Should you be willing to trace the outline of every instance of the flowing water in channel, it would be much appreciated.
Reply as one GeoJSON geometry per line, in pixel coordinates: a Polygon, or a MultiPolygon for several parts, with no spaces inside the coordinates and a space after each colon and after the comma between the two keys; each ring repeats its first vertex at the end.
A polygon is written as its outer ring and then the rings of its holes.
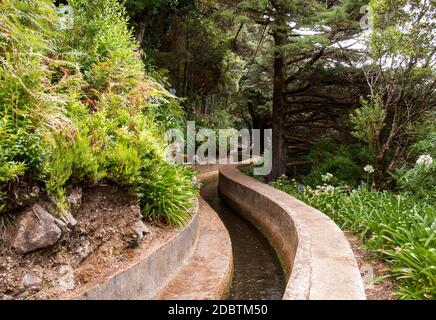
{"type": "Polygon", "coordinates": [[[256,299],[261,300],[268,300],[281,299],[285,289],[285,277],[276,253],[267,240],[254,226],[240,216],[221,200],[217,191],[218,181],[218,177],[206,181],[201,191],[202,196],[219,215],[226,227],[230,235],[232,243],[234,264],[234,270],[233,279],[228,299],[233,300],[245,299],[250,300],[256,299]]]}

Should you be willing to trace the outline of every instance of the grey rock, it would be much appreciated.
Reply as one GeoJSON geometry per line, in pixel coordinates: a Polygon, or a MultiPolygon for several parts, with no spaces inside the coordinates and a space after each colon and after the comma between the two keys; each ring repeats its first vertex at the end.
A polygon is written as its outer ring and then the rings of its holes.
{"type": "Polygon", "coordinates": [[[67,212],[61,219],[65,222],[68,227],[73,228],[77,226],[78,224],[77,220],[74,217],[71,212],[67,212]]]}
{"type": "Polygon", "coordinates": [[[150,231],[146,225],[141,221],[137,221],[133,226],[134,231],[138,234],[138,236],[144,237],[143,236],[150,233],[150,231]]]}
{"type": "Polygon", "coordinates": [[[75,215],[80,207],[82,201],[83,191],[82,193],[82,188],[78,187],[76,188],[74,188],[67,198],[67,202],[69,203],[72,215],[75,215]]]}
{"type": "Polygon", "coordinates": [[[38,287],[41,285],[42,281],[42,279],[36,276],[32,273],[31,272],[27,272],[23,278],[22,283],[25,289],[38,287]]]}
{"type": "Polygon", "coordinates": [[[54,221],[58,227],[63,231],[61,232],[65,232],[68,231],[68,228],[66,223],[62,220],[58,218],[54,218],[54,221]]]}
{"type": "Polygon", "coordinates": [[[62,232],[56,223],[54,217],[42,207],[38,204],[34,204],[31,208],[24,211],[18,214],[16,221],[17,228],[14,234],[12,242],[12,248],[16,250],[18,253],[22,254],[39,249],[48,247],[55,244],[61,236],[62,232]]]}
{"type": "Polygon", "coordinates": [[[131,247],[135,247],[139,245],[143,239],[145,235],[150,233],[150,231],[145,224],[141,221],[138,221],[133,224],[132,229],[132,233],[131,237],[128,241],[129,246],[131,247]]]}

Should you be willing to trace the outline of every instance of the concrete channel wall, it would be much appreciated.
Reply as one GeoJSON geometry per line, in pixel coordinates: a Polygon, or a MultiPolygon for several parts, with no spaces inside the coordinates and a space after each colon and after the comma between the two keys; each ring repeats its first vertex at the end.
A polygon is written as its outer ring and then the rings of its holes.
{"type": "MultiPolygon", "coordinates": [[[[215,211],[199,196],[195,213],[189,222],[172,238],[151,251],[144,254],[99,282],[91,284],[80,290],[63,294],[57,299],[100,300],[110,300],[181,299],[220,299],[225,298],[232,279],[233,263],[231,241],[227,230],[215,211]]],[[[218,174],[219,166],[215,165],[197,166],[198,176],[201,181],[206,178],[218,174]]]]}
{"type": "Polygon", "coordinates": [[[196,246],[199,233],[199,208],[197,204],[196,211],[189,223],[180,230],[174,237],[157,248],[153,251],[128,265],[99,283],[88,289],[84,292],[79,292],[73,297],[69,296],[68,299],[89,300],[140,300],[153,298],[166,283],[183,267],[187,260],[191,257],[196,246]]]}
{"type": "Polygon", "coordinates": [[[237,212],[254,224],[268,239],[275,249],[281,261],[287,276],[287,284],[283,299],[287,300],[302,299],[366,299],[362,279],[354,255],[348,242],[343,233],[333,221],[324,214],[287,194],[271,187],[241,173],[236,166],[227,166],[220,169],[219,180],[219,192],[222,198],[237,212]]]}

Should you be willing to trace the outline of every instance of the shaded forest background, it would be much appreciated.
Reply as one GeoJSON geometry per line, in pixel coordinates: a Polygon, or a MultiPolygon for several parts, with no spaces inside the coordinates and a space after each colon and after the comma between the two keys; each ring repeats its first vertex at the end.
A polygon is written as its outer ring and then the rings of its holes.
{"type": "Polygon", "coordinates": [[[398,169],[414,162],[419,154],[425,152],[434,153],[434,119],[434,41],[433,37],[435,9],[432,1],[360,1],[356,0],[336,1],[299,1],[279,0],[225,1],[167,0],[159,1],[129,0],[125,3],[137,39],[141,44],[145,61],[150,69],[157,68],[165,74],[172,88],[183,100],[182,104],[189,118],[209,127],[223,128],[228,127],[273,128],[273,171],[268,180],[273,180],[283,174],[296,175],[308,175],[319,180],[322,172],[337,170],[339,177],[351,183],[363,178],[361,168],[368,163],[374,165],[373,187],[378,188],[394,184],[392,174],[398,169]],[[418,143],[425,134],[427,142],[418,143]]]}

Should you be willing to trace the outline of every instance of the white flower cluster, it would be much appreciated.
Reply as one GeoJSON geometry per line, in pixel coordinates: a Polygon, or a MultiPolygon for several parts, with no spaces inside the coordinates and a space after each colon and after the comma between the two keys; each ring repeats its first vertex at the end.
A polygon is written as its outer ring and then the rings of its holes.
{"type": "Polygon", "coordinates": [[[432,157],[428,154],[423,154],[425,155],[421,155],[416,162],[416,164],[421,165],[428,166],[432,164],[433,162],[433,161],[432,157]]]}
{"type": "Polygon", "coordinates": [[[325,184],[326,185],[320,186],[316,186],[315,195],[318,196],[322,194],[331,192],[335,190],[335,188],[334,186],[325,184]]]}
{"type": "Polygon", "coordinates": [[[332,174],[327,172],[326,174],[321,176],[323,182],[329,182],[333,177],[333,175],[332,174]]]}
{"type": "Polygon", "coordinates": [[[372,173],[374,172],[374,168],[373,166],[368,164],[369,165],[367,165],[364,167],[364,171],[371,174],[372,173]]]}
{"type": "Polygon", "coordinates": [[[332,191],[336,188],[335,187],[331,185],[327,185],[325,188],[326,193],[327,192],[332,191]]]}

